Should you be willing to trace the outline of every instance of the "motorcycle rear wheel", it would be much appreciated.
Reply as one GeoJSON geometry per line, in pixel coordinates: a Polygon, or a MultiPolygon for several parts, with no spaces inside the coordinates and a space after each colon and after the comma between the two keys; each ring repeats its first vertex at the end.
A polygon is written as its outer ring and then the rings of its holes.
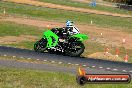
{"type": "Polygon", "coordinates": [[[38,41],[34,44],[34,49],[36,53],[39,49],[38,45],[38,41]]]}
{"type": "Polygon", "coordinates": [[[39,52],[44,52],[46,50],[47,41],[45,39],[41,39],[40,41],[38,41],[34,44],[34,50],[35,50],[35,52],[38,52],[39,51],[39,52]],[[43,43],[41,44],[41,43],[43,43]],[[42,45],[43,44],[43,45],[42,45]],[[42,47],[43,46],[43,47],[42,47]]]}

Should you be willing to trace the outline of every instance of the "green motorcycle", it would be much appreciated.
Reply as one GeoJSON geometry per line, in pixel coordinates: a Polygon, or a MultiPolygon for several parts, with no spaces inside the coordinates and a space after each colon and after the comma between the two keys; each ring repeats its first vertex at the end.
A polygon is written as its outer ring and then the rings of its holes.
{"type": "Polygon", "coordinates": [[[38,41],[34,44],[34,50],[37,51],[43,52],[48,51],[50,53],[55,53],[62,54],[70,56],[80,56],[84,51],[85,47],[83,43],[84,40],[88,39],[88,36],[84,34],[76,34],[70,35],[72,34],[65,33],[62,35],[66,34],[64,35],[66,36],[63,42],[61,40],[61,42],[59,41],[60,37],[60,34],[61,36],[63,32],[62,30],[64,29],[60,28],[53,28],[53,29],[46,31],[43,33],[43,37],[38,41]]]}

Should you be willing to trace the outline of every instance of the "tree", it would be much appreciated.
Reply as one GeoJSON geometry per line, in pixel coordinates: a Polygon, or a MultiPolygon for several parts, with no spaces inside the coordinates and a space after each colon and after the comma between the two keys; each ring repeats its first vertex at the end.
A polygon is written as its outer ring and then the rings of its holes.
{"type": "Polygon", "coordinates": [[[127,0],[126,3],[126,4],[131,5],[132,5],[132,0],[127,0]]]}
{"type": "Polygon", "coordinates": [[[117,3],[121,3],[129,5],[132,5],[132,0],[105,0],[103,1],[108,1],[117,3]]]}

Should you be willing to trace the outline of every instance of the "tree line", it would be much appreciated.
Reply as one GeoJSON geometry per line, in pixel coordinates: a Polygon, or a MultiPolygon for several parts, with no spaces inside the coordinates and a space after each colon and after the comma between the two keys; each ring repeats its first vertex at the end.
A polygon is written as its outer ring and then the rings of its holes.
{"type": "Polygon", "coordinates": [[[132,5],[132,0],[105,0],[103,1],[108,1],[117,3],[121,3],[129,5],[132,5]]]}

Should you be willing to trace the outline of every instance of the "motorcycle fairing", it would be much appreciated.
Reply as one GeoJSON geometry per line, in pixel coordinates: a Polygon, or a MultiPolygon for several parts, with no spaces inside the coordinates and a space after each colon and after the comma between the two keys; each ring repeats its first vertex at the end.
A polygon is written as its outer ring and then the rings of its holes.
{"type": "Polygon", "coordinates": [[[83,34],[74,34],[76,35],[72,35],[71,37],[76,38],[78,38],[78,41],[83,41],[89,39],[89,37],[87,35],[83,34]]]}
{"type": "Polygon", "coordinates": [[[47,43],[47,48],[55,47],[58,43],[58,41],[59,37],[54,33],[50,30],[47,31],[43,33],[43,38],[45,39],[46,38],[48,42],[47,43]]]}

